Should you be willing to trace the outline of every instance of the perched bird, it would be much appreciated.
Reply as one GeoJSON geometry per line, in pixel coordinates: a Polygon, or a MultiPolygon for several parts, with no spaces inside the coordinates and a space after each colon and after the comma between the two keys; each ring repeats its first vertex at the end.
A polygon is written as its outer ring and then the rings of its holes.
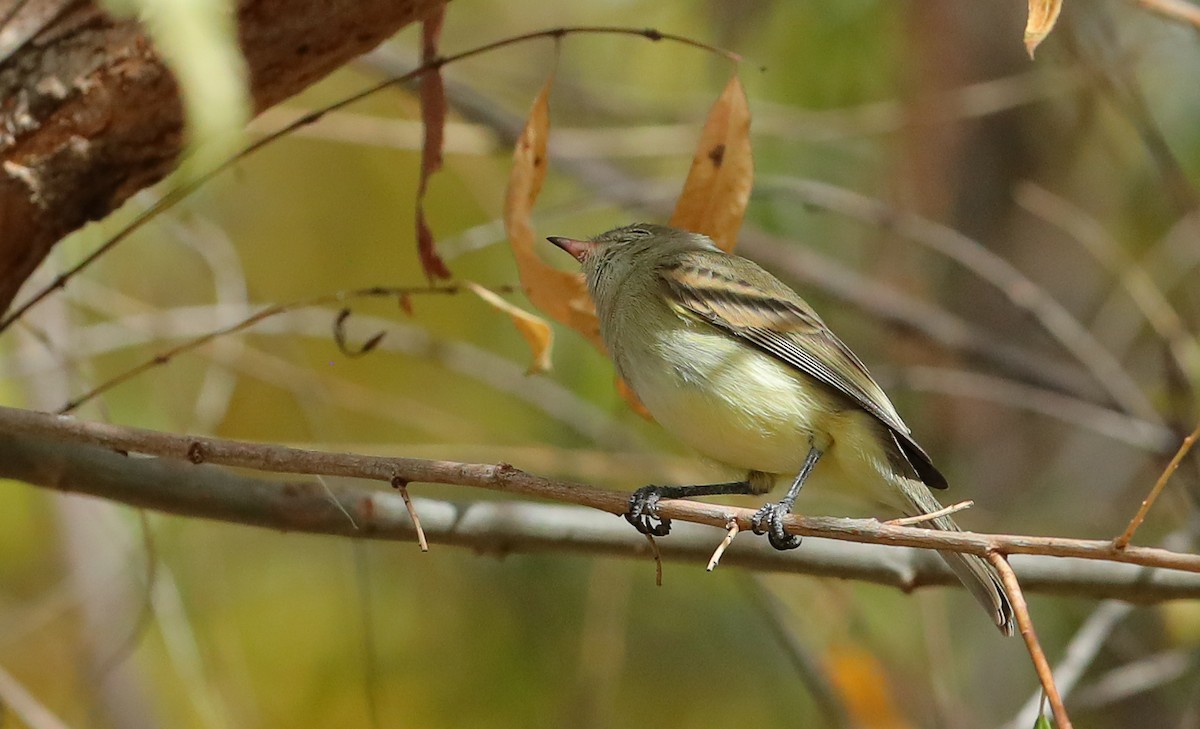
{"type": "MultiPolygon", "coordinates": [[[[911,517],[942,509],[929,488],[945,489],[947,483],[862,363],[799,295],[751,260],[720,251],[707,236],[660,225],[639,223],[611,230],[588,240],[554,237],[547,239],[579,260],[599,318],[601,334],[619,373],[658,422],[694,449],[720,463],[747,473],[743,481],[685,486],[647,486],[634,492],[626,518],[643,533],[664,536],[671,526],[655,512],[658,500],[717,494],[764,494],[781,478],[793,479],[783,500],[759,508],[751,523],[778,550],[799,547],[800,538],[785,532],[783,522],[808,477],[881,495],[884,501],[911,517]]],[[[997,574],[989,563],[976,555],[940,551],[942,557],[1006,635],[1013,632],[1013,609],[997,574]]],[[[929,527],[949,531],[959,530],[947,515],[925,522],[929,527]]]]}

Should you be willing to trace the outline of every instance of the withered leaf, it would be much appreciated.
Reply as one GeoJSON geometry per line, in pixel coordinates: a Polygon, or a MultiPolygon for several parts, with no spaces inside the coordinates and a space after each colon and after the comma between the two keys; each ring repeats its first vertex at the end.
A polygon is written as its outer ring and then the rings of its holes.
{"type": "Polygon", "coordinates": [[[733,251],[749,199],[753,180],[753,163],[749,132],[751,119],[745,92],[736,73],[710,110],[699,140],[685,184],[670,220],[672,226],[707,234],[724,251],[733,251]]]}
{"type": "MultiPolygon", "coordinates": [[[[423,139],[420,174],[416,202],[415,219],[419,258],[428,279],[451,277],[451,272],[436,251],[434,236],[426,218],[423,205],[430,176],[441,169],[443,163],[444,135],[447,107],[444,85],[440,68],[421,75],[419,90],[423,128],[423,139]]],[[[437,58],[437,48],[445,13],[445,5],[441,5],[424,19],[422,26],[422,62],[427,63],[437,58]]]]}
{"type": "Polygon", "coordinates": [[[547,140],[549,132],[548,96],[553,82],[552,76],[546,82],[536,98],[525,126],[515,148],[504,208],[505,229],[518,269],[522,289],[535,307],[557,321],[581,333],[600,350],[604,351],[599,332],[598,321],[581,274],[563,271],[544,262],[535,251],[535,235],[531,221],[531,213],[544,181],[547,167],[547,140]]]}
{"type": "Polygon", "coordinates": [[[1027,22],[1024,34],[1024,43],[1031,60],[1034,56],[1035,50],[1054,28],[1061,10],[1062,0],[1028,0],[1028,11],[1027,22]]]}
{"type": "MultiPolygon", "coordinates": [[[[548,99],[553,80],[552,75],[543,86],[535,100],[521,135],[515,146],[504,210],[505,230],[517,264],[522,289],[535,307],[557,321],[580,333],[600,351],[607,353],[601,338],[594,306],[587,291],[582,274],[565,272],[547,264],[538,256],[534,247],[536,238],[531,221],[531,213],[544,181],[547,167],[547,144],[549,132],[549,112],[548,99]]],[[[618,381],[618,390],[634,410],[645,417],[650,416],[635,394],[622,382],[618,381]]]]}
{"type": "Polygon", "coordinates": [[[474,282],[466,281],[465,285],[474,293],[494,308],[508,315],[513,323],[529,345],[533,355],[533,360],[528,371],[529,373],[546,372],[551,368],[551,353],[553,342],[553,332],[550,326],[544,319],[527,312],[502,298],[494,292],[474,282]]]}

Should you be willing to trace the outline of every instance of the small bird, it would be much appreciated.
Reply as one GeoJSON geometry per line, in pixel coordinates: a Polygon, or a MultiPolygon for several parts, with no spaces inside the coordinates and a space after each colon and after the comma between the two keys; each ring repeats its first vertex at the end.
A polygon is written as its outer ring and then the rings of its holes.
{"type": "MultiPolygon", "coordinates": [[[[717,484],[642,487],[632,494],[626,518],[641,532],[661,537],[669,532],[670,521],[656,515],[659,500],[719,494],[765,494],[782,478],[792,478],[783,500],[765,505],[751,519],[755,534],[766,534],[771,545],[780,551],[800,546],[800,537],[786,533],[783,523],[805,482],[812,478],[882,494],[886,503],[913,517],[942,509],[929,488],[946,489],[947,483],[862,363],[798,294],[751,260],[719,250],[708,236],[660,225],[639,223],[617,228],[587,240],[557,237],[547,239],[579,261],[599,318],[601,335],[620,375],[659,423],[694,449],[720,463],[746,473],[744,480],[717,484]]],[[[1012,605],[994,568],[979,556],[952,552],[939,553],[1006,636],[1014,632],[1012,605]]],[[[959,527],[946,515],[925,522],[931,528],[955,532],[959,527]]]]}

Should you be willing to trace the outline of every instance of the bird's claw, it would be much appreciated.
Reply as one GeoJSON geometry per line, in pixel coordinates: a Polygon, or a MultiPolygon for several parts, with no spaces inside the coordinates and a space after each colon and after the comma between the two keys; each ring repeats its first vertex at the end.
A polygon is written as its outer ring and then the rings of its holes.
{"type": "Polygon", "coordinates": [[[756,534],[767,534],[769,543],[776,549],[782,551],[794,549],[800,546],[802,541],[801,537],[787,533],[784,529],[783,519],[790,513],[790,507],[782,503],[769,503],[762,506],[751,518],[752,531],[756,534]]]}
{"type": "Polygon", "coordinates": [[[669,518],[657,516],[657,505],[662,496],[660,488],[655,486],[645,486],[635,491],[629,498],[628,509],[624,516],[629,523],[642,533],[651,536],[665,536],[670,532],[671,522],[669,518]]]}

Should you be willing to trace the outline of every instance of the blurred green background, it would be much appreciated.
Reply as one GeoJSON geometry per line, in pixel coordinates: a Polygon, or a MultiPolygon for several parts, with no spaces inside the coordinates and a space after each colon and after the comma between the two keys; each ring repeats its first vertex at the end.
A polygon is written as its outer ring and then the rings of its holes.
{"type": "MultiPolygon", "coordinates": [[[[452,52],[535,29],[574,24],[655,27],[743,54],[759,181],[746,224],[786,260],[803,250],[970,322],[991,337],[1083,371],[1039,325],[973,272],[896,233],[821,209],[787,192],[787,178],[816,180],[860,192],[964,232],[1061,302],[1119,360],[1159,417],[1117,418],[1118,438],[1040,391],[1015,395],[992,384],[953,392],[951,373],[982,373],[1008,382],[1014,374],[885,321],[816,281],[798,288],[879,378],[954,487],[947,498],[976,500],[963,526],[983,531],[1103,538],[1119,533],[1170,454],[1161,450],[1198,415],[1186,381],[1121,283],[1133,260],[1143,267],[1193,335],[1200,308],[1195,182],[1200,178],[1200,42],[1195,29],[1118,0],[1067,4],[1061,23],[1031,63],[1021,43],[1025,4],[991,0],[516,3],[460,0],[449,5],[442,50],[452,52]],[[1030,189],[1050,191],[1078,214],[1051,216],[1030,211],[1030,189]],[[1062,230],[1064,221],[1082,222],[1092,238],[1062,230]]],[[[584,727],[831,726],[758,606],[764,593],[780,598],[784,625],[832,681],[873,686],[878,695],[850,699],[862,727],[1004,726],[1038,687],[1021,641],[1001,639],[960,589],[910,594],[860,584],[668,563],[663,587],[655,588],[652,563],[557,555],[480,556],[458,548],[323,538],[175,518],[0,481],[0,664],[72,727],[584,727]]],[[[704,479],[706,467],[615,395],[610,364],[576,334],[558,327],[552,373],[525,377],[530,354],[508,321],[472,296],[413,297],[411,317],[390,300],[354,303],[350,340],[388,331],[379,351],[351,360],[331,341],[332,311],[283,316],[142,375],[83,408],[84,417],[159,429],[374,453],[494,461],[626,491],[652,481],[704,479]]],[[[411,90],[391,89],[271,145],[146,227],[28,319],[55,342],[49,350],[24,330],[0,345],[0,402],[46,410],[179,341],[241,318],[256,306],[366,286],[423,284],[411,231],[419,161],[419,110],[411,90]]],[[[634,219],[662,220],[683,182],[703,117],[731,73],[728,62],[686,46],[619,36],[575,36],[514,46],[446,68],[453,110],[444,171],[433,177],[425,206],[441,250],[457,277],[500,287],[518,280],[500,222],[512,131],[553,67],[551,170],[534,217],[539,235],[587,236],[634,219]]],[[[1077,727],[1200,727],[1200,612],[1194,602],[1134,609],[1113,627],[1070,705],[1077,727]]],[[[418,37],[414,28],[255,122],[256,135],[413,64],[418,37]]],[[[1186,462],[1137,540],[1191,551],[1199,469],[1186,462]]],[[[1052,662],[1096,607],[1090,599],[1032,596],[1031,610],[1052,662]]],[[[37,279],[43,284],[156,199],[152,190],[59,246],[37,279]]],[[[800,513],[875,513],[842,495],[805,492],[800,513]]],[[[470,490],[412,484],[414,495],[451,499],[495,498],[470,490]]],[[[1090,380],[1079,397],[1115,410],[1090,380]]]]}

